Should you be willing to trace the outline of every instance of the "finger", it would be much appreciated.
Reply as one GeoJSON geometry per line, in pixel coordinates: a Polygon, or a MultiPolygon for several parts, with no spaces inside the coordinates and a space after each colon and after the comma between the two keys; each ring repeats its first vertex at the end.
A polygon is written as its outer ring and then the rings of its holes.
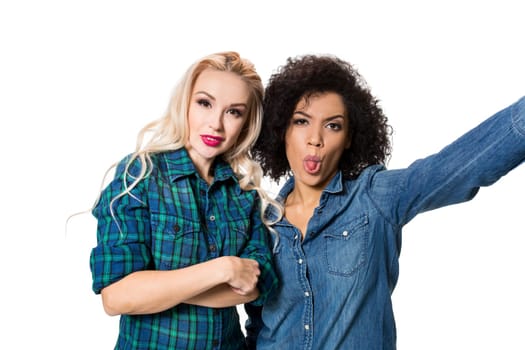
{"type": "Polygon", "coordinates": [[[247,294],[247,293],[242,290],[241,288],[231,287],[232,291],[236,293],[236,294],[243,295],[243,296],[247,294]]]}
{"type": "Polygon", "coordinates": [[[257,260],[248,258],[249,259],[246,259],[249,263],[250,264],[255,267],[259,267],[259,264],[257,260]]]}

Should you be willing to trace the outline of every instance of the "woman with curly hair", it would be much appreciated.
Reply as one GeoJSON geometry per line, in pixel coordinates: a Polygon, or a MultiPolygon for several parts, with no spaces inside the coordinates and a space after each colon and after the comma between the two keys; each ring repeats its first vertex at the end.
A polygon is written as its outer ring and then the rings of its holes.
{"type": "Polygon", "coordinates": [[[263,84],[253,65],[235,52],[223,52],[204,57],[190,66],[176,88],[167,111],[163,117],[146,125],[139,133],[135,151],[117,164],[114,178],[102,192],[92,213],[98,219],[97,244],[90,254],[94,293],[101,294],[104,308],[109,315],[120,315],[120,327],[116,349],[244,349],[246,345],[240,326],[236,305],[249,302],[262,303],[277,284],[267,230],[262,214],[267,205],[272,203],[260,186],[262,171],[248,154],[260,130],[262,119],[263,84]]]}
{"type": "Polygon", "coordinates": [[[277,198],[284,206],[284,217],[270,210],[266,215],[275,222],[274,259],[280,283],[276,293],[260,308],[247,305],[246,310],[249,316],[247,324],[251,346],[257,341],[257,349],[318,349],[375,350],[396,348],[396,333],[391,297],[397,281],[402,228],[419,213],[472,199],[480,187],[490,185],[525,160],[525,97],[499,112],[438,153],[417,161],[405,169],[387,170],[385,164],[391,149],[389,139],[391,132],[387,119],[364,81],[350,63],[329,55],[307,55],[289,59],[270,79],[265,92],[263,127],[253,151],[255,159],[259,161],[266,175],[275,180],[288,177],[277,198]]]}

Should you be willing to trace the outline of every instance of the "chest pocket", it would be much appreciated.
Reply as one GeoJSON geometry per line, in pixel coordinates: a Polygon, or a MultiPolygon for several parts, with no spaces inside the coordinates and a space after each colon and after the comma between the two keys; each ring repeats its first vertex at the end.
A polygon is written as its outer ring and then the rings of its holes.
{"type": "Polygon", "coordinates": [[[335,228],[324,234],[325,246],[325,257],[329,273],[346,277],[349,277],[356,273],[366,262],[366,252],[369,228],[368,221],[368,216],[363,215],[335,228]]]}
{"type": "Polygon", "coordinates": [[[180,268],[195,264],[206,260],[207,254],[207,246],[205,243],[204,235],[201,231],[199,223],[185,218],[159,214],[152,214],[151,219],[152,238],[151,245],[152,252],[156,265],[159,270],[168,270],[180,268]]]}
{"type": "Polygon", "coordinates": [[[219,252],[223,255],[233,255],[237,256],[241,254],[249,239],[248,231],[250,226],[249,225],[248,218],[239,218],[239,219],[228,221],[224,221],[220,220],[218,224],[218,235],[216,242],[219,252]]]}

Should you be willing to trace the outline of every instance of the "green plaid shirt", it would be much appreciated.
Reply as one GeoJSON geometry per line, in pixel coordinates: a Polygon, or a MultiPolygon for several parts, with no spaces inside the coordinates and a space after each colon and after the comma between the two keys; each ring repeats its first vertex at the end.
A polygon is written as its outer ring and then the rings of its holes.
{"type": "MultiPolygon", "coordinates": [[[[261,274],[258,285],[260,296],[253,304],[261,305],[277,285],[277,278],[273,267],[268,232],[260,218],[260,204],[256,191],[242,191],[231,168],[225,161],[217,159],[214,172],[214,181],[209,187],[199,176],[185,149],[152,155],[152,172],[132,190],[132,195],[125,195],[113,203],[113,210],[116,220],[110,214],[110,200],[123,191],[124,168],[128,158],[121,161],[116,170],[115,177],[103,192],[100,200],[92,214],[98,219],[97,246],[92,250],[90,262],[93,280],[93,291],[98,294],[103,288],[135,271],[144,270],[168,270],[181,268],[223,256],[238,256],[257,260],[260,264],[261,274]]],[[[181,304],[160,313],[144,315],[121,315],[120,330],[116,349],[244,349],[245,341],[240,326],[236,307],[215,309],[185,304],[181,304]]],[[[140,171],[140,163],[136,160],[130,167],[126,182],[140,171]]]]}

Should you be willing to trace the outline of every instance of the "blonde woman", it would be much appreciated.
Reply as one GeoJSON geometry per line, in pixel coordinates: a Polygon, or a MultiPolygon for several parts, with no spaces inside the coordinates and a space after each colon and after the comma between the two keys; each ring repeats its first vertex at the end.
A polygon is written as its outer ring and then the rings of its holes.
{"type": "Polygon", "coordinates": [[[92,213],[98,220],[97,245],[92,251],[90,258],[94,293],[101,293],[104,310],[110,315],[120,315],[120,327],[116,349],[244,349],[245,342],[235,305],[251,302],[260,306],[278,283],[272,264],[267,228],[261,214],[271,201],[260,188],[262,170],[250,157],[249,152],[261,128],[263,85],[252,64],[233,51],[209,55],[194,63],[187,71],[176,88],[164,117],[145,126],[139,133],[136,151],[117,164],[114,179],[102,192],[92,213]]]}

